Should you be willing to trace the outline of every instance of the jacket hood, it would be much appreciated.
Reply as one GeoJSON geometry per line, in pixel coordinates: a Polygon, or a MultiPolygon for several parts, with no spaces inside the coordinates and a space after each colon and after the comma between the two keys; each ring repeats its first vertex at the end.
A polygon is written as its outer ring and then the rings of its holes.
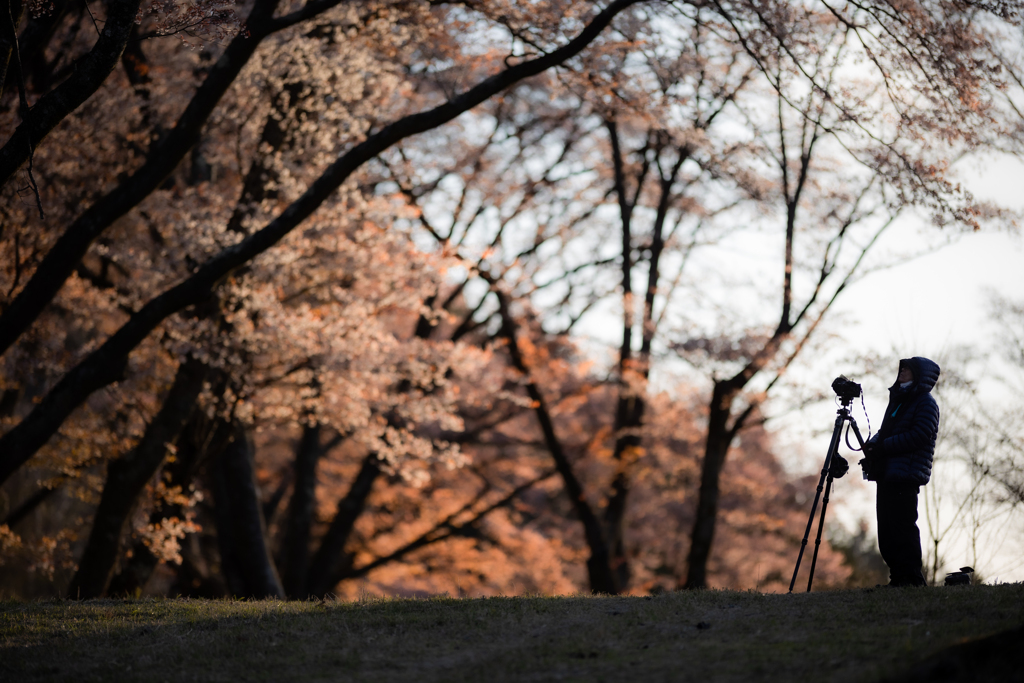
{"type": "MultiPolygon", "coordinates": [[[[928,358],[920,357],[912,357],[912,358],[900,360],[900,367],[906,366],[910,368],[914,378],[914,383],[909,388],[910,391],[921,393],[931,392],[938,380],[940,373],[940,368],[938,364],[928,358]]],[[[899,386],[898,380],[893,386],[894,389],[899,386]]]]}

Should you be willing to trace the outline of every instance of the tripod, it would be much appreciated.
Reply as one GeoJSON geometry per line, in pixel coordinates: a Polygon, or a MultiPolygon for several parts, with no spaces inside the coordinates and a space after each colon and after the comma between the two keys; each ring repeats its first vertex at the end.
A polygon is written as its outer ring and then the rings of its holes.
{"type": "Polygon", "coordinates": [[[848,464],[838,454],[842,430],[845,423],[849,422],[862,449],[865,443],[850,410],[854,396],[840,395],[841,406],[838,410],[830,445],[826,456],[808,521],[799,552],[789,590],[792,594],[805,549],[807,545],[816,510],[823,491],[824,495],[807,586],[807,592],[811,591],[815,567],[821,540],[826,512],[833,480],[842,477],[848,471],[848,464]]]}

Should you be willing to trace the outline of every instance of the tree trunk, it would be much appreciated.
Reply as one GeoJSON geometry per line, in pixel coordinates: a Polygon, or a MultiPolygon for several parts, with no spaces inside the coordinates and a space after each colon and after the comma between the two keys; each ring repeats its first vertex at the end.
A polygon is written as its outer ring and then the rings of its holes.
{"type": "Polygon", "coordinates": [[[121,538],[125,523],[140,493],[164,460],[166,453],[166,444],[175,440],[192,412],[202,388],[207,369],[201,362],[189,358],[179,366],[175,380],[160,410],[147,428],[138,446],[128,454],[109,463],[106,483],[94,517],[92,529],[76,573],[68,589],[68,596],[85,599],[101,596],[106,589],[111,570],[119,554],[121,538]]]}
{"type": "Polygon", "coordinates": [[[731,412],[732,400],[738,392],[722,382],[716,382],[711,403],[705,454],[703,461],[697,509],[691,536],[691,545],[688,556],[688,569],[685,589],[707,588],[707,564],[710,553],[716,525],[720,488],[720,477],[729,447],[736,431],[727,428],[727,422],[731,412]]]}
{"type": "Polygon", "coordinates": [[[307,425],[304,429],[296,454],[294,465],[294,480],[293,493],[289,503],[284,558],[284,588],[289,598],[304,599],[308,596],[307,585],[307,577],[309,570],[309,545],[315,507],[316,468],[322,453],[320,443],[321,429],[319,425],[307,425]]]}
{"type": "Polygon", "coordinates": [[[251,445],[243,425],[235,421],[233,425],[233,439],[213,464],[212,483],[214,498],[215,521],[221,558],[221,569],[229,589],[234,596],[259,598],[284,597],[284,592],[266,542],[265,526],[254,476],[251,445]]]}
{"type": "MultiPolygon", "coordinates": [[[[212,454],[219,454],[228,438],[227,424],[219,420],[215,422],[200,411],[193,411],[191,418],[181,431],[176,444],[177,449],[174,462],[165,466],[165,472],[169,472],[169,487],[179,486],[183,492],[192,484],[201,461],[212,454]]],[[[134,596],[142,591],[159,562],[146,544],[140,539],[133,543],[131,557],[123,566],[120,572],[112,578],[107,593],[113,596],[121,595],[134,596]]],[[[150,515],[151,524],[172,516],[182,517],[184,512],[177,504],[170,507],[157,506],[150,515]]],[[[206,378],[212,374],[207,370],[206,378]]]]}
{"type": "Polygon", "coordinates": [[[637,393],[630,381],[630,373],[639,373],[645,381],[649,378],[651,348],[656,326],[654,307],[660,275],[660,260],[664,247],[664,229],[672,197],[672,189],[682,165],[691,152],[685,147],[680,149],[678,158],[667,175],[660,164],[655,164],[659,174],[659,202],[653,227],[643,312],[641,322],[641,345],[639,353],[634,356],[633,345],[634,314],[632,297],[633,259],[631,218],[651,169],[646,152],[652,149],[659,158],[664,148],[662,138],[649,130],[645,147],[638,152],[644,158],[636,177],[632,197],[627,196],[626,170],[618,129],[613,119],[606,123],[612,150],[612,160],[615,180],[614,185],[620,211],[622,246],[621,282],[623,290],[623,332],[618,366],[620,383],[614,423],[616,438],[613,454],[617,467],[604,517],[609,557],[609,568],[612,572],[617,594],[628,587],[631,576],[625,545],[625,519],[627,500],[630,491],[634,464],[639,457],[642,441],[639,431],[643,424],[646,402],[644,393],[637,393]]]}
{"type": "MultiPolygon", "coordinates": [[[[642,396],[628,395],[620,395],[616,415],[616,432],[620,434],[616,439],[614,450],[614,459],[617,464],[617,471],[611,485],[611,495],[608,501],[604,517],[609,555],[609,569],[613,576],[616,594],[624,591],[629,585],[631,574],[625,546],[625,516],[627,500],[631,484],[633,466],[638,456],[641,445],[641,438],[637,431],[642,425],[645,402],[642,396]]],[[[621,392],[625,394],[628,388],[622,387],[621,392]]]]}
{"type": "Polygon", "coordinates": [[[363,510],[374,483],[381,473],[379,462],[376,453],[370,453],[364,459],[360,470],[345,497],[339,502],[336,514],[310,566],[306,582],[307,594],[323,598],[334,586],[344,563],[344,548],[350,536],[356,520],[363,510]]]}
{"type": "MultiPolygon", "coordinates": [[[[587,561],[588,578],[593,593],[617,594],[620,590],[610,563],[609,547],[599,518],[587,500],[581,484],[556,434],[546,400],[536,383],[531,380],[526,382],[526,391],[531,400],[547,448],[563,481],[566,493],[584,529],[585,538],[591,553],[587,561]]],[[[502,323],[500,334],[507,340],[510,358],[514,367],[526,378],[530,378],[530,371],[520,349],[517,338],[517,325],[511,314],[507,295],[495,287],[502,323]]],[[[494,288],[496,283],[492,280],[487,281],[494,288]]]]}

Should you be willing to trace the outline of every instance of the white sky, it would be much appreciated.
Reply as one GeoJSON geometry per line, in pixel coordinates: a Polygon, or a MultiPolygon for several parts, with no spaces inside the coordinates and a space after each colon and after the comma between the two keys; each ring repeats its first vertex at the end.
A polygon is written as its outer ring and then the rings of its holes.
{"type": "MultiPolygon", "coordinates": [[[[893,269],[873,274],[844,294],[839,310],[854,314],[862,324],[848,332],[852,341],[892,348],[926,347],[939,350],[949,344],[983,342],[986,331],[986,289],[993,289],[1012,297],[1024,297],[1024,238],[988,229],[969,235],[939,251],[893,269]],[[898,290],[900,297],[891,296],[898,290]]],[[[991,163],[984,171],[971,171],[967,185],[977,196],[998,201],[1005,206],[1024,211],[1024,165],[1018,162],[991,163]]]]}

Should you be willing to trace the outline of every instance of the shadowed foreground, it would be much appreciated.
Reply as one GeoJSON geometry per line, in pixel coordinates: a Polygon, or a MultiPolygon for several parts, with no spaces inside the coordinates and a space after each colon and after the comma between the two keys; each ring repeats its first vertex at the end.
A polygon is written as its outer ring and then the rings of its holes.
{"type": "MultiPolygon", "coordinates": [[[[900,680],[923,660],[934,666],[944,654],[963,650],[962,642],[1018,627],[1024,620],[1024,584],[954,588],[858,590],[789,595],[709,591],[666,594],[649,598],[613,597],[438,599],[420,600],[374,599],[352,603],[259,601],[249,602],[177,600],[0,603],[0,680],[36,681],[49,680],[282,680],[435,681],[590,680],[703,681],[790,680],[875,681],[883,677],[900,680]]],[[[985,647],[974,647],[973,667],[990,658],[985,647]]]]}

